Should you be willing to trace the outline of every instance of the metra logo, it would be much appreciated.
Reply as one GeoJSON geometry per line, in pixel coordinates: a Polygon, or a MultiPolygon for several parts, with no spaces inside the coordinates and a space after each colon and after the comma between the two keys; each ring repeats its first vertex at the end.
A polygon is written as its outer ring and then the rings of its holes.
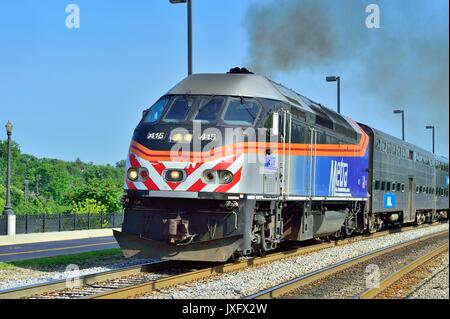
{"type": "Polygon", "coordinates": [[[346,196],[351,195],[350,190],[348,187],[348,175],[349,167],[348,163],[344,162],[342,158],[341,162],[333,160],[331,162],[330,176],[329,189],[329,196],[346,196]]]}
{"type": "Polygon", "coordinates": [[[385,209],[394,208],[396,207],[396,195],[394,194],[384,194],[384,207],[385,209]]]}

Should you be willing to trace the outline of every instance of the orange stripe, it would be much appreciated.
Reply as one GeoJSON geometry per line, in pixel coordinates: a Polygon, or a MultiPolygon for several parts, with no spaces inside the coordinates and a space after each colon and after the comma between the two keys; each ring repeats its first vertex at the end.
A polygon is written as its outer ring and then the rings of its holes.
{"type": "MultiPolygon", "coordinates": [[[[219,153],[227,153],[230,151],[235,151],[238,153],[245,151],[255,152],[264,151],[268,148],[275,149],[279,151],[283,150],[284,147],[289,148],[289,144],[287,143],[276,143],[254,142],[241,142],[239,143],[221,146],[213,150],[201,152],[184,152],[189,154],[192,156],[204,157],[219,153]]],[[[366,137],[365,135],[361,137],[359,144],[316,144],[316,150],[332,150],[337,152],[342,151],[360,151],[366,141],[366,137]]],[[[169,156],[173,151],[168,150],[158,151],[152,150],[133,140],[131,146],[150,156],[169,156]]],[[[290,146],[291,150],[296,151],[308,151],[310,148],[310,144],[298,144],[292,143],[290,146]]]]}
{"type": "MultiPolygon", "coordinates": [[[[225,156],[241,154],[264,154],[267,148],[272,148],[274,154],[288,153],[295,156],[307,156],[311,154],[311,148],[310,144],[295,144],[281,143],[249,142],[244,142],[221,146],[213,150],[202,152],[195,152],[185,151],[177,154],[173,151],[162,151],[152,150],[133,140],[130,146],[130,152],[135,154],[142,158],[151,161],[172,161],[175,159],[180,161],[199,162],[204,162],[216,160],[225,156]]],[[[368,136],[364,131],[361,131],[361,138],[359,144],[317,144],[313,153],[318,156],[331,156],[354,157],[361,157],[365,155],[369,141],[368,136]]]]}

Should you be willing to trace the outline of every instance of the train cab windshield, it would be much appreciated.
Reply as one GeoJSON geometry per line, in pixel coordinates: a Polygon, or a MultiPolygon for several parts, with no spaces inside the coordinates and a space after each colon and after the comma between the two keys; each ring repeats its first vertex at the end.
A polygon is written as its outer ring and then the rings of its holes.
{"type": "Polygon", "coordinates": [[[186,124],[195,121],[199,121],[203,124],[208,124],[230,126],[242,126],[246,127],[253,126],[261,112],[261,105],[255,99],[238,97],[212,96],[185,96],[177,95],[162,98],[149,109],[143,119],[143,123],[153,124],[157,122],[168,123],[186,124]]]}

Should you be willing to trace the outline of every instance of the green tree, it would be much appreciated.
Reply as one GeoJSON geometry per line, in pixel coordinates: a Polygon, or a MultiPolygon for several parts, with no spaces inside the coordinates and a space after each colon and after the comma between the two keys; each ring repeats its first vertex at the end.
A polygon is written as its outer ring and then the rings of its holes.
{"type": "Polygon", "coordinates": [[[106,207],[102,204],[94,199],[87,198],[82,201],[78,202],[73,202],[72,207],[72,212],[77,213],[99,213],[104,212],[106,211],[106,207]]]}
{"type": "MultiPolygon", "coordinates": [[[[11,195],[13,209],[17,214],[26,213],[30,214],[71,212],[76,207],[84,207],[93,200],[98,204],[96,205],[109,212],[119,212],[121,208],[121,201],[123,178],[123,172],[125,161],[119,161],[115,166],[107,165],[97,165],[83,162],[78,158],[73,162],[45,158],[41,159],[25,154],[21,154],[19,145],[13,141],[11,149],[11,160],[12,182],[11,195]],[[25,180],[28,184],[28,195],[25,199],[25,180]]],[[[5,199],[6,162],[7,141],[0,141],[0,210],[3,210],[5,199]]]]}
{"type": "Polygon", "coordinates": [[[92,199],[101,204],[106,208],[106,212],[120,212],[121,208],[121,199],[122,191],[121,187],[115,180],[111,179],[107,179],[103,180],[94,180],[84,185],[76,191],[74,195],[72,200],[76,203],[83,202],[87,199],[92,199]]]}

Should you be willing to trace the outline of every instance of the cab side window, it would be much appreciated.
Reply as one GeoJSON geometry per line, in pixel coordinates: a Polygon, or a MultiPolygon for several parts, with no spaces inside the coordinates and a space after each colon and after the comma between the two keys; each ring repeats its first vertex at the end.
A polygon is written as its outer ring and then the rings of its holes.
{"type": "Polygon", "coordinates": [[[308,142],[306,139],[306,128],[297,123],[293,123],[292,125],[292,129],[291,142],[294,143],[301,143],[303,144],[308,142]]]}

